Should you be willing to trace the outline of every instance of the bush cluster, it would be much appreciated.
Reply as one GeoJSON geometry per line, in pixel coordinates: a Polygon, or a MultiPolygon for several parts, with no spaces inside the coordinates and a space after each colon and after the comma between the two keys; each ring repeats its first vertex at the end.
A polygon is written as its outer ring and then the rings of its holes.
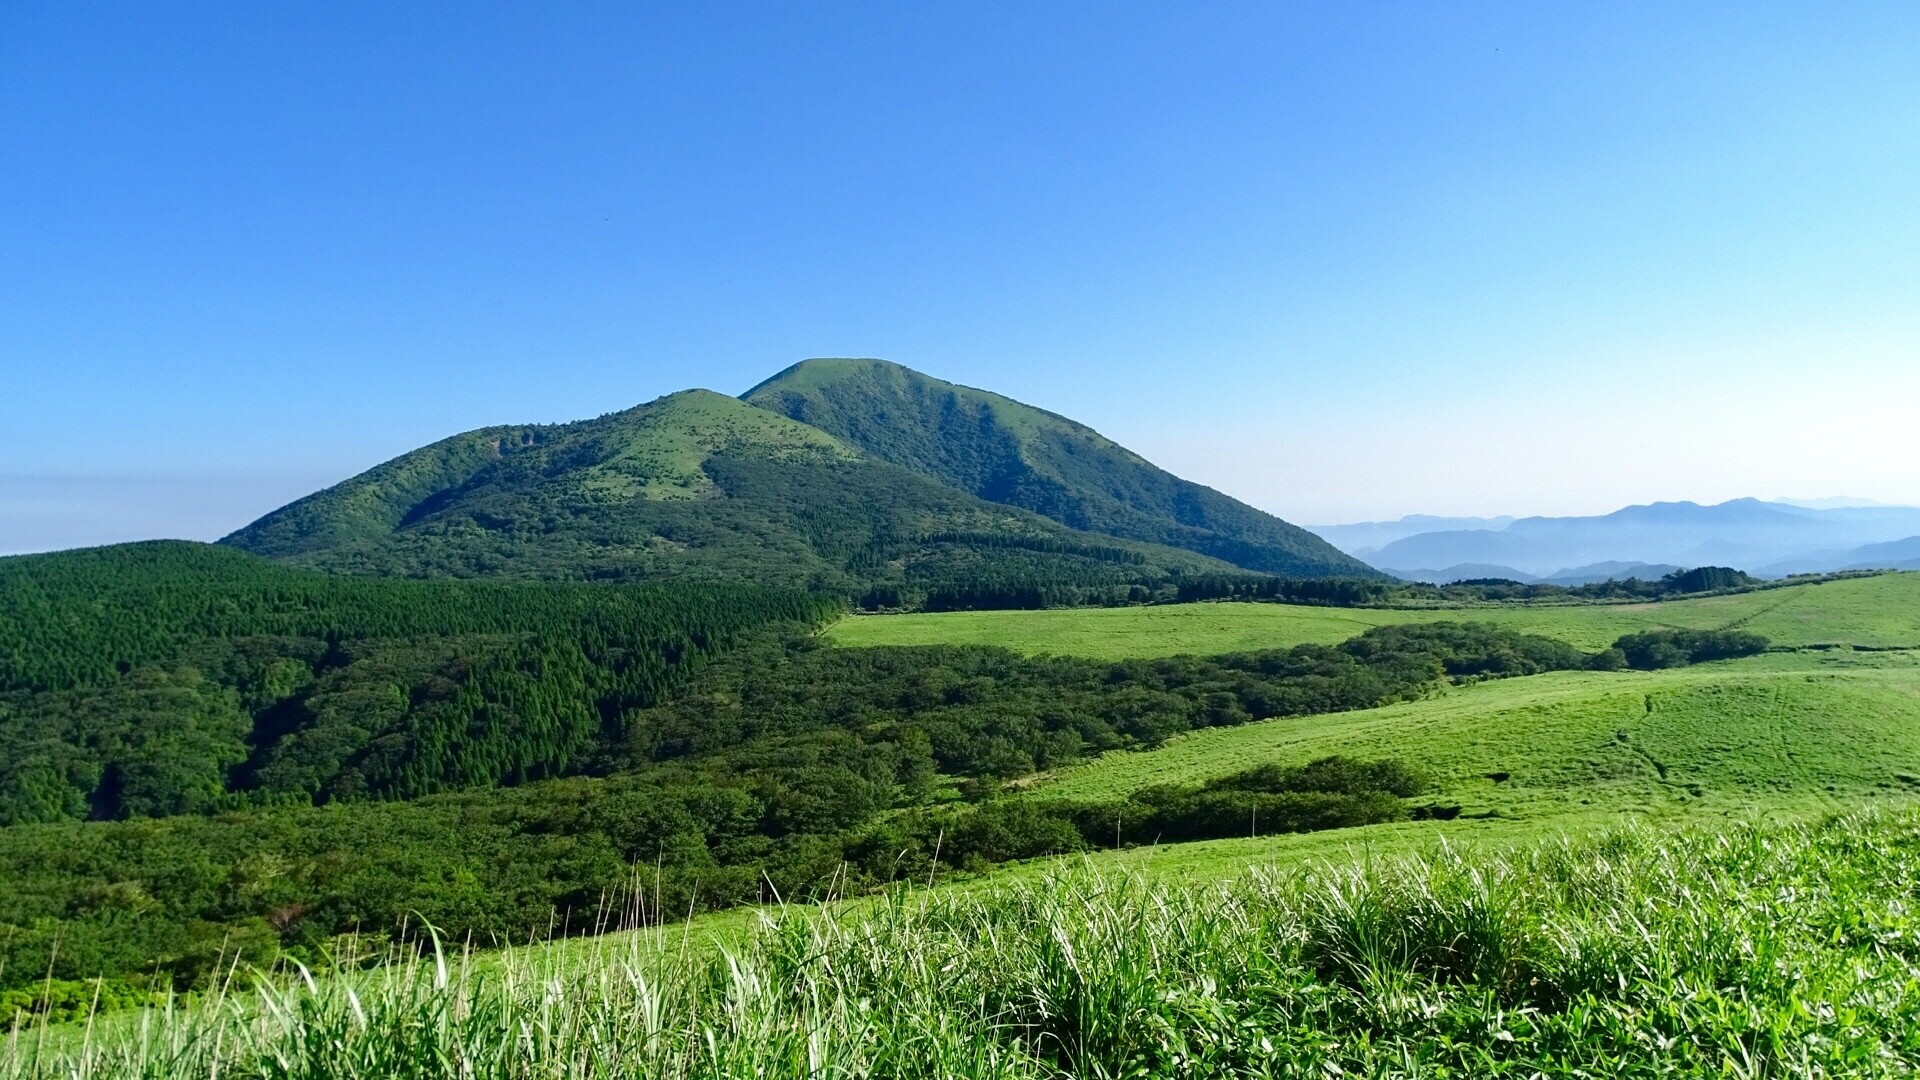
{"type": "Polygon", "coordinates": [[[1621,637],[1607,654],[1602,654],[1604,666],[1612,666],[1616,654],[1619,665],[1639,670],[1654,670],[1754,655],[1766,651],[1770,642],[1763,636],[1749,632],[1734,630],[1701,631],[1675,629],[1642,632],[1621,637]]]}

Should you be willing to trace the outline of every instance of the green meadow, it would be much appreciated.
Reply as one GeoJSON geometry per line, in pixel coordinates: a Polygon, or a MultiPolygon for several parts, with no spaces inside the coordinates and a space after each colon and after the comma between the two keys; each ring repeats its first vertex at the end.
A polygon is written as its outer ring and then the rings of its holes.
{"type": "Polygon", "coordinates": [[[1453,687],[1430,699],[1368,710],[1276,720],[1188,733],[1153,751],[1111,754],[1035,782],[1034,797],[1098,797],[1158,784],[1197,782],[1267,763],[1296,764],[1335,753],[1360,758],[1395,758],[1419,764],[1434,779],[1431,801],[1460,805],[1462,818],[1532,818],[1597,810],[1666,813],[1697,808],[1741,808],[1776,803],[1838,807],[1920,786],[1920,664],[1911,653],[1784,653],[1662,672],[1562,672],[1453,687]]]}
{"type": "Polygon", "coordinates": [[[1639,604],[1516,604],[1410,609],[1313,607],[1271,603],[1203,603],[1140,607],[951,612],[849,617],[826,632],[833,643],[846,647],[947,644],[995,645],[1031,654],[1048,653],[1106,659],[1234,652],[1340,642],[1375,626],[1398,623],[1475,620],[1560,639],[1589,650],[1604,648],[1622,635],[1648,629],[1746,629],[1767,636],[1777,646],[1802,647],[1842,643],[1864,648],[1920,647],[1920,572],[1778,587],[1720,596],[1639,604]]]}
{"type": "Polygon", "coordinates": [[[1451,686],[1426,699],[1356,712],[1323,714],[1190,732],[1149,751],[1121,752],[1030,778],[1018,785],[1025,797],[1064,800],[1110,798],[1156,785],[1192,785],[1266,764],[1296,765],[1330,755],[1413,762],[1430,774],[1434,787],[1420,802],[1458,816],[1323,832],[1138,847],[1089,855],[1096,862],[1163,874],[1210,876],[1310,858],[1360,859],[1375,851],[1408,851],[1441,840],[1504,846],[1642,821],[1676,825],[1815,815],[1872,804],[1899,804],[1920,794],[1920,650],[1920,592],[1920,574],[1909,572],[1648,604],[1493,605],[1445,609],[1348,609],[1261,603],[1205,603],[1151,607],[867,616],[843,619],[826,632],[835,645],[994,644],[1029,652],[1117,659],[1336,643],[1379,624],[1472,619],[1602,649],[1622,634],[1657,628],[1746,629],[1768,636],[1775,650],[1764,656],[1657,672],[1560,672],[1451,686]]]}

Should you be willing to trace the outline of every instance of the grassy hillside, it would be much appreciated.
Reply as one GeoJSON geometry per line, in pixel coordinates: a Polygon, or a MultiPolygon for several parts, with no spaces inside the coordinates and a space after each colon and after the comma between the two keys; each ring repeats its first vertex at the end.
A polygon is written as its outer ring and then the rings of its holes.
{"type": "Polygon", "coordinates": [[[829,432],[876,458],[903,466],[994,502],[1026,508],[1074,528],[1195,551],[1255,571],[1296,577],[1379,576],[1375,571],[1307,532],[1206,487],[1175,477],[1082,424],[992,393],[948,383],[882,360],[815,359],[793,366],[747,392],[743,400],[829,432]]]}
{"type": "Polygon", "coordinates": [[[1835,654],[1780,655],[1652,673],[1563,672],[1452,688],[1438,698],[1365,711],[1279,720],[1194,732],[1151,751],[1113,755],[1062,771],[1032,789],[1044,798],[1106,797],[1155,784],[1192,783],[1269,763],[1296,764],[1334,753],[1360,757],[1395,757],[1420,763],[1434,778],[1432,801],[1461,806],[1464,813],[1523,818],[1628,810],[1668,811],[1782,805],[1842,805],[1920,789],[1920,661],[1908,654],[1835,654]]]}
{"type": "Polygon", "coordinates": [[[292,564],[334,571],[400,576],[626,579],[671,577],[744,578],[876,597],[889,605],[919,603],[930,593],[1051,588],[1055,601],[1129,597],[1130,586],[1150,590],[1182,574],[1230,571],[1229,565],[1187,552],[1075,532],[1039,515],[991,503],[871,457],[811,427],[708,391],[687,391],[626,411],[575,424],[482,429],[417,450],[273,513],[226,538],[222,543],[292,564]]]}
{"type": "Polygon", "coordinates": [[[1469,619],[1560,639],[1587,649],[1603,648],[1625,633],[1657,628],[1744,629],[1763,634],[1780,646],[1850,645],[1865,648],[1920,647],[1920,573],[1868,577],[1695,599],[1626,605],[1505,605],[1436,609],[1331,608],[1262,603],[1209,603],[1105,609],[946,613],[854,617],[830,628],[829,639],[842,646],[992,644],[1021,651],[1109,659],[1187,654],[1205,655],[1306,643],[1331,644],[1378,625],[1469,619]]]}
{"type": "Polygon", "coordinates": [[[899,892],[888,902],[825,916],[787,910],[726,951],[688,950],[669,935],[628,938],[634,948],[523,952],[498,965],[440,956],[363,977],[301,980],[50,1039],[33,1030],[0,1041],[0,1079],[39,1080],[80,1076],[365,1077],[817,1078],[823,1076],[1019,1078],[1109,1077],[1716,1077],[1907,1076],[1920,1066],[1920,982],[1913,977],[1911,898],[1920,887],[1920,818],[1910,812],[1674,832],[1628,831],[1504,852],[1444,849],[1407,856],[1255,870],[1221,882],[1179,882],[1082,868],[957,896],[899,892]]]}
{"type": "Polygon", "coordinates": [[[357,542],[377,542],[464,497],[476,497],[513,479],[563,471],[559,484],[582,499],[686,500],[711,495],[715,485],[701,467],[710,454],[729,452],[797,461],[847,461],[858,455],[823,432],[734,408],[730,398],[693,389],[627,411],[576,424],[489,427],[457,435],[390,461],[346,482],[279,510],[235,533],[227,542],[263,555],[287,557],[357,542]]]}

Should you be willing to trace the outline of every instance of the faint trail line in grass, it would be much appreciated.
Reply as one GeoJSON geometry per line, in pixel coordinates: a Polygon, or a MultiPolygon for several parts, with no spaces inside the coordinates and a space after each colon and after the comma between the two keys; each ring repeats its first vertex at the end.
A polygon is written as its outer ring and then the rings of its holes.
{"type": "Polygon", "coordinates": [[[1769,723],[1777,749],[1792,775],[1798,776],[1801,770],[1798,760],[1793,751],[1785,718],[1788,710],[1788,706],[1785,687],[1777,686],[1772,689],[1769,716],[1769,723]]]}
{"type": "Polygon", "coordinates": [[[1668,783],[1668,766],[1656,758],[1643,747],[1633,740],[1630,733],[1622,732],[1626,737],[1619,741],[1631,752],[1649,764],[1655,771],[1661,783],[1668,783]]]}
{"type": "Polygon", "coordinates": [[[1797,602],[1801,598],[1787,590],[1783,590],[1786,594],[1776,601],[1735,618],[1718,628],[1722,630],[1736,630],[1744,627],[1756,619],[1771,614],[1797,602]]]}

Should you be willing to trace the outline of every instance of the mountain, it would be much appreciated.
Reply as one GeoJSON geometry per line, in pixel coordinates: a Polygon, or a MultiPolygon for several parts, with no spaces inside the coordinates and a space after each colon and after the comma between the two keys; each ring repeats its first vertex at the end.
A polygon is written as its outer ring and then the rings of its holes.
{"type": "Polygon", "coordinates": [[[1468,580],[1507,580],[1533,584],[1538,578],[1508,566],[1483,563],[1460,563],[1440,569],[1409,569],[1389,567],[1381,567],[1385,572],[1407,581],[1439,585],[1468,580]]]}
{"type": "Polygon", "coordinates": [[[1897,507],[1843,507],[1823,510],[1750,499],[1739,499],[1715,505],[1677,502],[1632,506],[1598,517],[1521,517],[1500,528],[1446,529],[1404,536],[1363,554],[1374,565],[1384,567],[1448,567],[1460,564],[1499,564],[1542,578],[1561,573],[1563,568],[1614,562],[1688,566],[1723,565],[1773,574],[1833,570],[1851,565],[1848,552],[1857,547],[1920,535],[1920,509],[1897,507]]]}
{"type": "Polygon", "coordinates": [[[585,578],[726,577],[876,593],[876,603],[920,602],[931,592],[1022,586],[1086,589],[1150,587],[1171,575],[1233,572],[1233,566],[1189,552],[1077,532],[1035,513],[994,504],[883,460],[816,428],[709,390],[689,390],[586,422],[484,428],[442,440],[282,508],[224,539],[222,543],[291,564],[335,571],[402,576],[585,578]]]}
{"type": "Polygon", "coordinates": [[[1804,554],[1761,567],[1759,573],[1769,576],[1783,576],[1802,573],[1816,573],[1834,570],[1866,570],[1875,569],[1908,570],[1920,569],[1920,535],[1897,540],[1842,549],[1834,549],[1804,554]]]}
{"type": "Polygon", "coordinates": [[[1379,576],[1377,571],[1312,534],[1211,489],[1176,477],[1080,423],[993,393],[942,381],[893,363],[871,359],[813,359],[791,367],[743,394],[744,401],[827,432],[880,460],[902,466],[989,501],[1029,510],[1072,528],[1188,550],[1255,571],[1296,577],[1379,576]]]}
{"type": "Polygon", "coordinates": [[[1643,581],[1656,581],[1670,574],[1690,568],[1669,564],[1655,564],[1621,561],[1610,561],[1579,567],[1567,568],[1540,579],[1541,583],[1572,587],[1609,581],[1636,579],[1643,581]]]}
{"type": "Polygon", "coordinates": [[[1404,580],[1436,584],[1479,579],[1503,579],[1529,584],[1557,585],[1571,587],[1608,581],[1622,581],[1632,578],[1654,581],[1683,568],[1675,565],[1612,561],[1564,569],[1545,576],[1533,575],[1504,565],[1464,563],[1438,570],[1383,568],[1389,573],[1404,580]]]}
{"type": "Polygon", "coordinates": [[[1876,500],[1845,496],[1834,496],[1818,498],[1793,498],[1783,497],[1771,501],[1777,504],[1815,510],[1888,507],[1890,505],[1876,500]]]}
{"type": "Polygon", "coordinates": [[[1439,531],[1500,530],[1516,520],[1510,516],[1492,517],[1452,517],[1415,514],[1391,521],[1305,526],[1308,530],[1321,537],[1342,551],[1363,559],[1384,545],[1414,535],[1439,531]]]}
{"type": "Polygon", "coordinates": [[[1846,553],[1844,569],[1875,569],[1920,570],[1920,535],[1893,542],[1863,546],[1846,553]]]}

